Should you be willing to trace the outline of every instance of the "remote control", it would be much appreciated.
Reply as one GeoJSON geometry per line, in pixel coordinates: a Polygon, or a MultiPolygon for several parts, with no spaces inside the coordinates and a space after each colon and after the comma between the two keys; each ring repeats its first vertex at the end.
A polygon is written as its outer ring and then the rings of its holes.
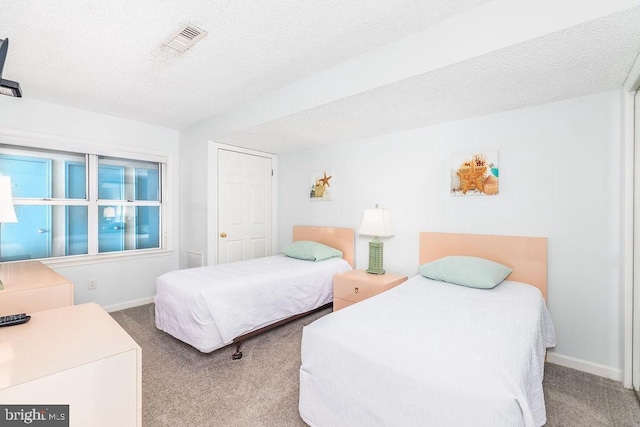
{"type": "Polygon", "coordinates": [[[10,315],[4,316],[0,316],[0,327],[16,325],[28,322],[30,320],[31,316],[25,314],[24,312],[20,314],[10,315]]]}

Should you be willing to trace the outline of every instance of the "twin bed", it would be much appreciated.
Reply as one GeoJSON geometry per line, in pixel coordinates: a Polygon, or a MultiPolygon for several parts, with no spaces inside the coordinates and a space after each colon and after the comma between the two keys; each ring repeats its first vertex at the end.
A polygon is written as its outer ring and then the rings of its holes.
{"type": "Polygon", "coordinates": [[[495,261],[514,269],[508,279],[493,289],[477,289],[434,280],[418,275],[393,289],[317,320],[303,329],[299,408],[302,419],[312,426],[381,426],[404,425],[463,426],[540,426],[546,422],[542,383],[546,348],[555,345],[555,336],[544,298],[546,294],[546,238],[420,233],[420,265],[450,255],[475,256],[495,261]]]}
{"type": "MultiPolygon", "coordinates": [[[[546,421],[542,384],[546,348],[555,346],[555,333],[546,307],[547,243],[545,238],[437,233],[421,233],[419,264],[423,264],[452,255],[480,257],[498,262],[513,270],[506,280],[492,289],[477,289],[434,280],[418,275],[393,289],[321,318],[304,328],[301,347],[300,390],[299,411],[304,421],[313,426],[353,425],[542,426],[546,421]]],[[[266,329],[329,305],[332,298],[332,279],[335,274],[352,269],[354,262],[354,229],[314,227],[294,227],[294,241],[307,240],[320,242],[342,251],[344,257],[317,262],[303,261],[280,255],[237,263],[177,271],[159,277],[156,301],[156,326],[203,352],[209,352],[232,343],[237,344],[236,359],[243,340],[266,329]]]]}
{"type": "Polygon", "coordinates": [[[295,226],[293,230],[293,241],[312,241],[321,243],[341,251],[342,257],[315,262],[278,255],[227,264],[173,271],[160,276],[157,280],[157,287],[155,299],[155,320],[157,328],[194,347],[202,352],[207,353],[233,343],[237,344],[233,359],[241,358],[240,345],[244,340],[260,332],[329,305],[332,299],[332,280],[334,275],[352,269],[354,261],[354,230],[350,228],[310,227],[295,226]]]}

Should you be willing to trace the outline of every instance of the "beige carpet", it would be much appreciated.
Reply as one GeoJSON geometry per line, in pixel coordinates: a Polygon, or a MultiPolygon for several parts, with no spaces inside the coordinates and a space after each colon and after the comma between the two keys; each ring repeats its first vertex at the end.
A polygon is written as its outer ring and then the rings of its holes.
{"type": "MultiPolygon", "coordinates": [[[[154,327],[154,305],[151,304],[110,313],[143,349],[143,427],[168,426],[305,426],[298,413],[298,372],[300,364],[300,343],[302,327],[328,312],[328,310],[311,315],[248,340],[242,345],[243,359],[236,361],[230,360],[235,348],[227,347],[205,355],[154,327]]],[[[546,365],[544,386],[547,408],[548,426],[558,427],[587,426],[640,426],[640,409],[632,391],[623,389],[620,383],[553,364],[546,365]]]]}
{"type": "Polygon", "coordinates": [[[547,363],[545,367],[545,374],[544,387],[548,421],[546,425],[550,427],[577,426],[609,426],[613,427],[634,426],[640,426],[640,407],[633,391],[624,389],[621,383],[572,369],[553,364],[547,363]]]}

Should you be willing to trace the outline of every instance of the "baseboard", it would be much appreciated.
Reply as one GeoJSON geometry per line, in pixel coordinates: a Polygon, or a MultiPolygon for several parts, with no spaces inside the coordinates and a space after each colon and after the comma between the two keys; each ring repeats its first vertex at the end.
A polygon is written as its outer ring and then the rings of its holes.
{"type": "Polygon", "coordinates": [[[119,304],[103,307],[107,312],[112,312],[139,306],[148,304],[154,302],[154,297],[149,297],[141,299],[134,300],[119,304]]]}
{"type": "Polygon", "coordinates": [[[571,368],[603,377],[618,381],[622,381],[622,371],[611,367],[587,361],[580,359],[551,352],[547,352],[547,361],[551,363],[571,368]]]}

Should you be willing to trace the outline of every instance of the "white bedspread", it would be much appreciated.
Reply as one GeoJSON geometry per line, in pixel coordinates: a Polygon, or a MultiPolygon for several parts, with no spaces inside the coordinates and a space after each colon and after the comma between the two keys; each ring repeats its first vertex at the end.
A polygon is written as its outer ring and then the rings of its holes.
{"type": "Polygon", "coordinates": [[[304,328],[302,344],[302,365],[300,371],[300,415],[310,426],[542,426],[546,421],[542,384],[546,348],[555,346],[555,334],[548,311],[539,290],[529,285],[507,281],[492,290],[472,289],[415,276],[394,289],[324,317],[304,328]]]}
{"type": "Polygon", "coordinates": [[[351,266],[345,260],[337,258],[320,262],[302,261],[282,255],[213,266],[180,270],[167,273],[157,278],[157,292],[155,297],[156,327],[204,352],[209,352],[231,343],[234,338],[291,316],[311,310],[332,301],[332,279],[335,274],[350,270],[351,266]]]}

